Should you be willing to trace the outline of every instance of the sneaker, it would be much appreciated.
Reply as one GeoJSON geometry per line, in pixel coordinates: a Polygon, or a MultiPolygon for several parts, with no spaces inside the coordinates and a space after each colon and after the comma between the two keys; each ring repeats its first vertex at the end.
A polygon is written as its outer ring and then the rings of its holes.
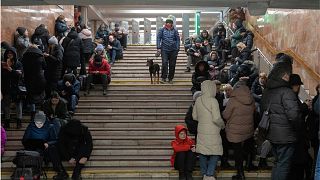
{"type": "Polygon", "coordinates": [[[173,80],[169,80],[168,82],[169,84],[173,84],[173,80]]]}
{"type": "Polygon", "coordinates": [[[161,84],[165,84],[166,83],[166,79],[162,78],[160,81],[161,84]]]}
{"type": "Polygon", "coordinates": [[[103,90],[103,95],[106,95],[106,90],[103,90]]]}
{"type": "Polygon", "coordinates": [[[192,70],[188,67],[185,71],[186,72],[190,72],[192,70]]]}

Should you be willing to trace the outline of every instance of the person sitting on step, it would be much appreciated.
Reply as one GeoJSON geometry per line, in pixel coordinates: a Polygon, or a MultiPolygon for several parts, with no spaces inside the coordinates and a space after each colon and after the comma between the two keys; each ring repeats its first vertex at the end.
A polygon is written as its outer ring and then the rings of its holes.
{"type": "Polygon", "coordinates": [[[119,40],[118,40],[112,35],[110,35],[109,38],[109,46],[108,44],[107,48],[109,51],[110,57],[111,59],[110,64],[112,65],[114,64],[116,60],[121,59],[123,56],[122,52],[123,50],[119,40]]]}
{"type": "Polygon", "coordinates": [[[56,145],[58,136],[50,124],[45,115],[42,111],[40,111],[35,114],[34,120],[35,121],[30,123],[25,131],[22,141],[22,143],[25,149],[31,151],[35,151],[39,152],[42,156],[44,156],[46,160],[50,160],[52,162],[54,171],[55,171],[59,174],[58,175],[53,177],[53,179],[61,180],[63,179],[67,179],[68,175],[61,162],[59,157],[58,150],[56,145]]]}
{"type": "Polygon", "coordinates": [[[187,70],[184,72],[190,72],[190,68],[191,64],[195,64],[200,61],[204,60],[204,57],[207,53],[206,48],[202,46],[201,47],[202,42],[200,38],[197,38],[195,41],[195,43],[192,47],[188,49],[187,54],[188,55],[187,70]]]}
{"type": "Polygon", "coordinates": [[[67,109],[67,102],[59,96],[59,94],[55,91],[54,90],[51,94],[50,98],[44,102],[43,106],[42,104],[42,109],[46,115],[46,116],[51,123],[53,123],[57,120],[59,125],[61,126],[67,123],[68,120],[70,120],[70,116],[67,109]]]}
{"type": "Polygon", "coordinates": [[[88,160],[91,154],[93,147],[92,137],[90,131],[89,131],[87,126],[83,125],[79,120],[73,119],[72,119],[64,126],[61,129],[58,142],[60,155],[61,155],[61,159],[66,160],[68,160],[70,164],[75,165],[74,170],[73,168],[72,180],[77,180],[81,179],[81,171],[85,164],[88,160]]]}
{"type": "Polygon", "coordinates": [[[174,151],[174,153],[171,158],[171,164],[175,169],[179,171],[179,180],[191,180],[192,178],[192,173],[195,162],[195,144],[193,140],[189,137],[187,135],[187,129],[185,126],[181,125],[177,125],[175,128],[175,133],[176,139],[171,142],[171,145],[174,151]]]}
{"type": "Polygon", "coordinates": [[[58,82],[58,91],[61,97],[67,100],[68,102],[68,108],[70,115],[73,115],[75,111],[76,107],[76,106],[78,103],[80,87],[80,83],[76,78],[74,74],[70,73],[69,74],[65,74],[63,77],[63,79],[58,82]]]}
{"type": "Polygon", "coordinates": [[[89,61],[89,68],[87,82],[86,91],[85,95],[89,94],[90,93],[89,88],[90,90],[90,84],[93,82],[102,82],[103,88],[103,95],[106,95],[107,84],[109,84],[111,80],[111,72],[110,74],[111,67],[108,63],[106,59],[103,58],[98,54],[94,56],[94,58],[89,61]]]}

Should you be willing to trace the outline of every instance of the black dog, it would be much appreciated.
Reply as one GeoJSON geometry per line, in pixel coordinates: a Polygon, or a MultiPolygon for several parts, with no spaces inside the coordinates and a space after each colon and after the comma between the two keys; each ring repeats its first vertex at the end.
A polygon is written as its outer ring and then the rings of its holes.
{"type": "Polygon", "coordinates": [[[160,66],[156,63],[153,62],[153,59],[147,59],[147,63],[146,66],[149,66],[149,71],[151,80],[151,84],[153,84],[154,81],[154,85],[155,84],[159,84],[159,76],[160,66]],[[154,77],[154,80],[153,79],[154,77]]]}

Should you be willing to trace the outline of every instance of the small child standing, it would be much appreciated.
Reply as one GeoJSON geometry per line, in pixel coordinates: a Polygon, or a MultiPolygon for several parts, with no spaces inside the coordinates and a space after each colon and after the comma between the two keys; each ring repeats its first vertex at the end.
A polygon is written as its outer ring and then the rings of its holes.
{"type": "Polygon", "coordinates": [[[195,149],[195,144],[193,140],[187,136],[187,129],[185,126],[181,125],[177,125],[175,128],[175,133],[176,139],[171,142],[171,145],[174,151],[174,153],[171,158],[171,164],[175,169],[179,171],[179,180],[192,180],[192,173],[195,161],[195,153],[194,155],[195,149]]]}

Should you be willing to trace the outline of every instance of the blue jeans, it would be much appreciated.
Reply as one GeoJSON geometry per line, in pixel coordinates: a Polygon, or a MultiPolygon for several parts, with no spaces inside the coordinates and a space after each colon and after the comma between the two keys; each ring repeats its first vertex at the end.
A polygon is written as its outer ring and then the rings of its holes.
{"type": "Polygon", "coordinates": [[[320,145],[319,147],[318,154],[316,163],[315,172],[315,178],[313,179],[318,180],[320,180],[320,145]]]}
{"type": "Polygon", "coordinates": [[[112,49],[110,52],[111,62],[109,63],[115,63],[116,58],[117,59],[120,59],[121,57],[121,52],[117,52],[116,50],[112,49]]]}
{"type": "Polygon", "coordinates": [[[162,61],[161,78],[164,79],[169,78],[167,79],[172,80],[174,78],[176,62],[177,57],[178,53],[178,51],[166,51],[162,50],[161,53],[162,61]],[[168,63],[169,65],[169,76],[168,73],[168,63]]]}
{"type": "Polygon", "coordinates": [[[275,162],[274,166],[272,170],[272,180],[285,180],[287,179],[290,172],[291,164],[292,164],[292,160],[295,148],[294,149],[295,145],[294,143],[290,144],[272,144],[272,150],[275,158],[275,162]]]}
{"type": "Polygon", "coordinates": [[[221,156],[215,155],[207,155],[199,154],[199,159],[201,172],[204,177],[204,175],[209,176],[214,176],[217,163],[220,157],[221,156]]]}
{"type": "Polygon", "coordinates": [[[68,104],[68,109],[69,111],[73,111],[74,112],[76,108],[76,106],[78,103],[78,97],[76,95],[72,95],[68,97],[63,97],[67,100],[68,104]]]}

